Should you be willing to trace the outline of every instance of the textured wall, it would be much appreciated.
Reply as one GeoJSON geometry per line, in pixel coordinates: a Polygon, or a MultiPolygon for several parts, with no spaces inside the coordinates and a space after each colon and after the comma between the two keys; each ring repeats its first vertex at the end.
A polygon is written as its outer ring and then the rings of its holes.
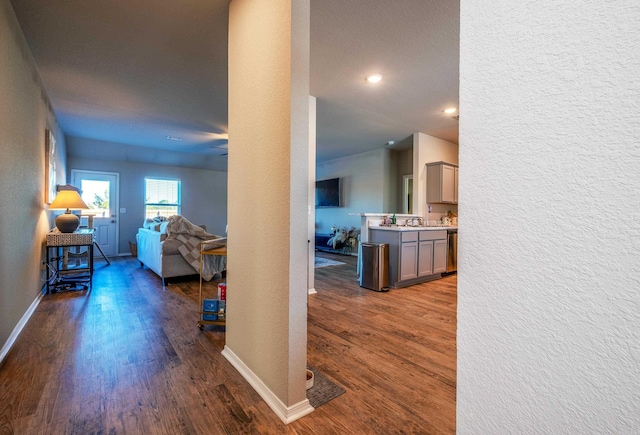
{"type": "Polygon", "coordinates": [[[275,2],[235,0],[230,3],[229,60],[229,179],[228,308],[226,345],[268,388],[286,407],[305,401],[307,269],[308,172],[309,148],[309,45],[309,4],[300,0],[282,0],[275,2]]]}
{"type": "Polygon", "coordinates": [[[41,262],[44,258],[44,241],[46,233],[53,225],[44,202],[44,181],[45,167],[44,146],[46,129],[52,129],[57,142],[57,184],[65,184],[65,145],[64,138],[57,126],[47,95],[12,9],[7,0],[0,0],[0,156],[0,227],[4,229],[0,246],[0,348],[4,347],[21,318],[36,298],[43,284],[41,262]]]}
{"type": "Polygon", "coordinates": [[[414,182],[413,186],[414,202],[414,214],[418,214],[428,220],[438,220],[446,211],[457,211],[457,206],[444,204],[432,204],[432,213],[428,213],[426,198],[427,187],[426,183],[427,179],[426,164],[429,163],[442,161],[454,164],[458,164],[459,158],[458,153],[459,145],[422,133],[415,133],[413,136],[413,160],[414,182]]]}
{"type": "Polygon", "coordinates": [[[360,227],[360,217],[349,213],[376,212],[380,213],[393,211],[384,208],[384,203],[383,199],[388,181],[385,175],[389,160],[389,150],[377,150],[320,163],[316,167],[316,179],[321,180],[333,178],[342,178],[342,195],[343,207],[337,208],[320,208],[316,209],[315,231],[321,233],[329,233],[332,225],[360,227]]]}
{"type": "Polygon", "coordinates": [[[461,0],[460,175],[457,425],[459,433],[480,434],[533,433],[640,433],[640,427],[640,151],[640,26],[640,4],[635,0],[608,2],[585,1],[491,2],[461,0]]]}

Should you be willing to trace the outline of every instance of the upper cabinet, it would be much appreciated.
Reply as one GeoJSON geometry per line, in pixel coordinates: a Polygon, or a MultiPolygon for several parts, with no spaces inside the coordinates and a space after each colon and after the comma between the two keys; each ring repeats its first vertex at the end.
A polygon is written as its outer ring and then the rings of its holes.
{"type": "Polygon", "coordinates": [[[442,162],[426,163],[427,171],[427,203],[441,203],[458,204],[458,165],[442,162]]]}

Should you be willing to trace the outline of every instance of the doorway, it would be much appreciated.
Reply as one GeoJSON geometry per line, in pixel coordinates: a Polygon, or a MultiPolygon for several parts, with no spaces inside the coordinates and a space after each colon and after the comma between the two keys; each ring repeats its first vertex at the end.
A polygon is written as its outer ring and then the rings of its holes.
{"type": "Polygon", "coordinates": [[[81,211],[83,225],[92,221],[92,226],[95,230],[95,241],[106,256],[115,256],[118,252],[118,243],[119,223],[118,219],[119,173],[81,170],[72,169],[71,174],[72,184],[80,189],[82,198],[90,209],[81,211]]]}
{"type": "Polygon", "coordinates": [[[402,213],[407,214],[413,214],[413,175],[404,175],[403,178],[402,213]]]}

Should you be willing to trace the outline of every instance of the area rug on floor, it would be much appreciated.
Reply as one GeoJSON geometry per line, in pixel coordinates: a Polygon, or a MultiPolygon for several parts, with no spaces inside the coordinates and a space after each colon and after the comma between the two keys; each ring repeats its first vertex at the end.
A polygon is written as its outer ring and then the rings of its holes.
{"type": "Polygon", "coordinates": [[[343,388],[331,381],[316,369],[308,365],[308,369],[314,373],[314,386],[307,390],[307,397],[312,407],[316,408],[339,396],[346,392],[343,388]]]}
{"type": "Polygon", "coordinates": [[[328,267],[326,266],[342,265],[346,263],[342,262],[341,262],[328,259],[319,257],[315,257],[315,268],[328,267]]]}

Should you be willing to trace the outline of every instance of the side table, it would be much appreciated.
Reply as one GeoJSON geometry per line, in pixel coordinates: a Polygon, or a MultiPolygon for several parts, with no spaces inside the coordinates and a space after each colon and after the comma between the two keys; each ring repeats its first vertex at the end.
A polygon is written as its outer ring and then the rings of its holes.
{"type": "Polygon", "coordinates": [[[204,301],[202,285],[202,270],[203,256],[209,255],[218,256],[227,256],[227,246],[210,249],[205,248],[207,241],[205,241],[200,243],[200,268],[199,272],[200,276],[199,295],[199,314],[198,327],[201,331],[204,327],[204,325],[220,325],[222,326],[226,325],[226,306],[224,311],[214,311],[216,312],[205,311],[203,304],[204,301]],[[218,320],[204,320],[204,315],[215,315],[218,320]]]}
{"type": "Polygon", "coordinates": [[[46,237],[46,266],[47,270],[46,293],[61,290],[83,290],[91,287],[94,267],[93,262],[94,229],[80,229],[72,233],[63,233],[56,231],[48,233],[46,237]],[[82,252],[82,247],[86,247],[86,251],[82,252]],[[69,248],[76,248],[75,253],[69,248]]]}

